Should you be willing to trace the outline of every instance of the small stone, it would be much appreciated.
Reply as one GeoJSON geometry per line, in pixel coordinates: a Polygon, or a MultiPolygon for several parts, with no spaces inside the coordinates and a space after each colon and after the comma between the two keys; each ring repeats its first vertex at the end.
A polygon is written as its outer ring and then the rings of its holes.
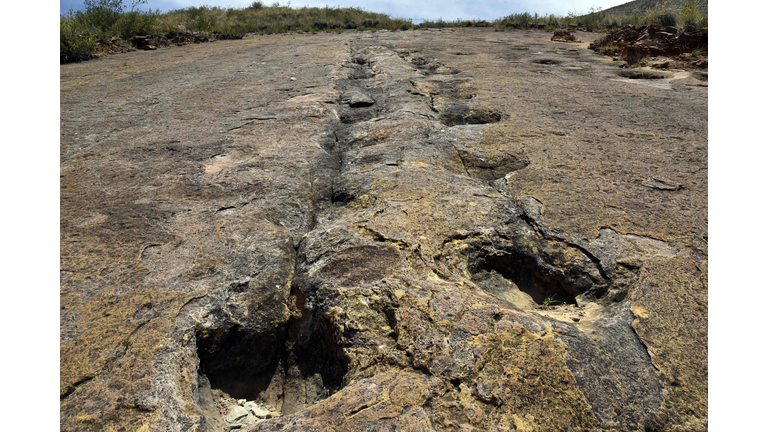
{"type": "Polygon", "coordinates": [[[478,399],[479,399],[483,402],[488,403],[490,402],[492,397],[491,390],[483,381],[478,380],[476,383],[476,387],[478,399]]]}
{"type": "Polygon", "coordinates": [[[258,405],[254,402],[249,402],[245,404],[245,407],[251,411],[256,417],[261,419],[266,418],[269,414],[269,410],[263,407],[258,405]]]}
{"type": "Polygon", "coordinates": [[[230,411],[225,418],[226,423],[233,423],[248,415],[248,410],[240,406],[234,406],[230,411]]]}
{"type": "Polygon", "coordinates": [[[294,77],[290,77],[290,81],[295,81],[298,80],[294,77]]]}

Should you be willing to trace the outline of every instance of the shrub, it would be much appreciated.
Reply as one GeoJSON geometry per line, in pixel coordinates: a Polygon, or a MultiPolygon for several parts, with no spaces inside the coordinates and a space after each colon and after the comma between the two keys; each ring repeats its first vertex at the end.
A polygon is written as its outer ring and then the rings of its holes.
{"type": "Polygon", "coordinates": [[[60,19],[60,63],[83,60],[91,57],[95,51],[97,39],[96,30],[89,25],[87,21],[87,17],[81,12],[74,13],[71,9],[67,14],[60,19]]]}
{"type": "Polygon", "coordinates": [[[677,25],[677,21],[675,15],[671,13],[665,13],[657,18],[656,23],[657,23],[664,27],[674,27],[677,25]]]}
{"type": "Polygon", "coordinates": [[[122,0],[84,0],[85,10],[85,14],[88,24],[92,25],[104,33],[108,32],[117,22],[123,10],[122,0]]]}
{"type": "Polygon", "coordinates": [[[696,1],[688,1],[683,6],[680,12],[680,18],[684,26],[689,27],[689,26],[696,27],[707,27],[708,16],[696,1]]]}
{"type": "Polygon", "coordinates": [[[603,12],[601,7],[594,7],[594,6],[590,8],[590,13],[582,17],[582,21],[587,30],[592,31],[604,25],[605,19],[605,12],[603,12]]]}
{"type": "Polygon", "coordinates": [[[205,7],[195,7],[191,6],[187,9],[190,17],[187,27],[194,31],[208,32],[212,32],[216,23],[216,19],[211,10],[210,10],[205,7]]]}
{"type": "Polygon", "coordinates": [[[115,26],[117,32],[121,38],[126,39],[139,35],[145,36],[154,34],[159,31],[159,21],[156,13],[148,12],[131,11],[120,16],[115,26]]]}
{"type": "Polygon", "coordinates": [[[523,28],[527,28],[529,27],[531,23],[533,18],[530,13],[526,12],[519,14],[514,18],[513,22],[523,28]]]}

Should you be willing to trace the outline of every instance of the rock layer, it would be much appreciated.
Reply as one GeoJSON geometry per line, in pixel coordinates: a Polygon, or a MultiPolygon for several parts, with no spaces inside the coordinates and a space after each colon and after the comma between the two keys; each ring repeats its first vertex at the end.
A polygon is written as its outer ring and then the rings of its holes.
{"type": "Polygon", "coordinates": [[[682,73],[653,86],[621,79],[614,65],[586,49],[590,36],[581,45],[552,43],[546,33],[462,30],[276,36],[125,55],[61,68],[61,430],[69,430],[469,430],[707,430],[706,186],[706,90],[682,73]]]}

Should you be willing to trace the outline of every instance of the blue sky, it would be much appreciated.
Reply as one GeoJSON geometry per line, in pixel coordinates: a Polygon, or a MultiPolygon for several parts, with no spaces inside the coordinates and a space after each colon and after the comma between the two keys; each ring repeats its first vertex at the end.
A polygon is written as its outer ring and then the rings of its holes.
{"type": "MultiPolygon", "coordinates": [[[[417,22],[423,19],[436,20],[440,18],[450,21],[460,18],[493,20],[514,13],[527,12],[565,16],[568,12],[587,13],[592,6],[607,8],[625,3],[630,0],[525,0],[509,1],[491,0],[487,1],[447,0],[438,1],[432,0],[290,0],[291,7],[308,6],[313,7],[337,6],[346,7],[356,6],[368,11],[385,13],[396,18],[409,18],[417,22]]],[[[149,0],[147,7],[164,11],[202,5],[238,8],[247,7],[254,0],[149,0]]],[[[82,0],[60,0],[60,13],[64,13],[71,8],[76,9],[82,8],[82,0]]],[[[266,5],[274,4],[274,0],[261,0],[266,5]]],[[[279,4],[288,5],[288,0],[281,0],[279,4]]],[[[130,0],[124,0],[124,4],[130,4],[130,0]]]]}

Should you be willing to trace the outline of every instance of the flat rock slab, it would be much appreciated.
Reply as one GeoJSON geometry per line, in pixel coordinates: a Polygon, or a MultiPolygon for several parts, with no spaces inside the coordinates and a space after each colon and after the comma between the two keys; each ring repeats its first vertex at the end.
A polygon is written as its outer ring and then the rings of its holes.
{"type": "Polygon", "coordinates": [[[469,29],[272,36],[136,52],[61,67],[60,409],[61,431],[144,430],[194,431],[363,430],[707,430],[707,87],[691,85],[691,75],[668,69],[656,80],[622,78],[615,62],[586,49],[596,35],[576,33],[579,42],[552,42],[548,32],[469,29]]]}

